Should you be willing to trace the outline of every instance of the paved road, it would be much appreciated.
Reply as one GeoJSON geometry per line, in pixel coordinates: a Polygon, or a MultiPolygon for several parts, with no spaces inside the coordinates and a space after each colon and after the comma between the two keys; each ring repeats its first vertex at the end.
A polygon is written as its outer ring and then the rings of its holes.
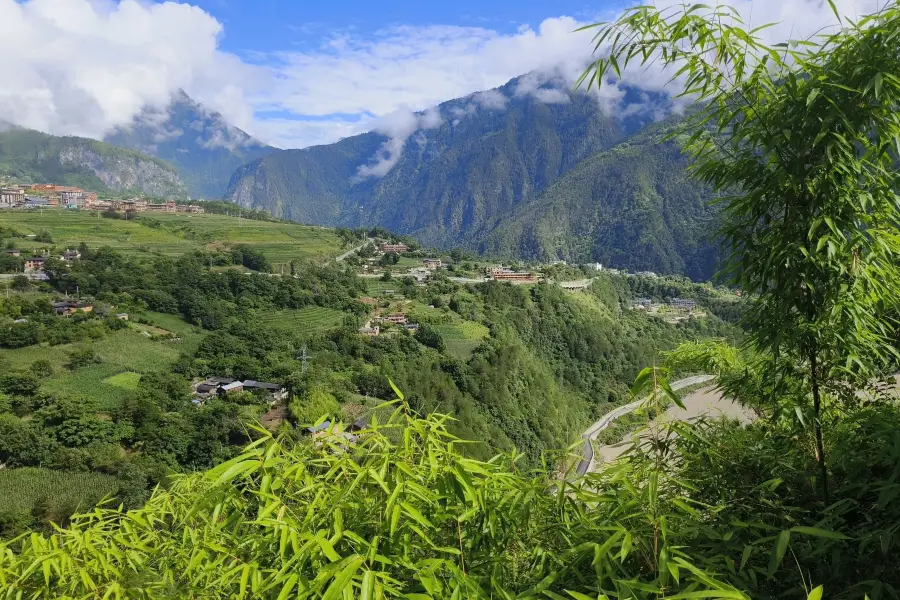
{"type": "Polygon", "coordinates": [[[354,253],[366,246],[368,244],[374,242],[374,239],[368,238],[364,243],[340,255],[334,259],[337,262],[343,261],[354,253]]]}
{"type": "MultiPolygon", "coordinates": [[[[602,417],[588,428],[582,435],[584,442],[583,456],[576,469],[576,473],[580,476],[592,470],[596,457],[592,442],[600,432],[606,428],[617,419],[636,410],[645,399],[641,399],[617,408],[602,417]]],[[[672,390],[676,390],[713,380],[713,375],[697,375],[676,381],[671,383],[672,390]]]]}

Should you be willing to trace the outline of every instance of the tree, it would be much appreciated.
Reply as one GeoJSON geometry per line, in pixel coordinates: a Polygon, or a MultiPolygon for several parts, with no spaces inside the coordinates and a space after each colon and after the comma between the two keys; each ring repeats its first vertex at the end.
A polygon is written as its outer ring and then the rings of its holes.
{"type": "Polygon", "coordinates": [[[399,260],[399,254],[395,253],[385,253],[379,261],[379,265],[386,267],[398,264],[399,260]]]}
{"type": "Polygon", "coordinates": [[[415,338],[424,345],[432,348],[441,352],[447,348],[444,340],[440,333],[435,328],[425,324],[421,324],[415,334],[415,338]]]}
{"type": "Polygon", "coordinates": [[[341,407],[334,395],[329,392],[323,384],[317,384],[310,387],[310,388],[303,398],[295,398],[290,404],[289,408],[294,419],[302,425],[310,425],[324,417],[332,420],[341,418],[342,414],[341,407]]]}
{"type": "MultiPolygon", "coordinates": [[[[681,5],[664,9],[645,6],[627,10],[617,22],[597,25],[596,50],[607,52],[581,78],[590,85],[602,85],[609,74],[619,76],[630,63],[659,64],[677,69],[685,88],[683,95],[696,97],[695,109],[680,138],[695,161],[694,176],[722,196],[723,240],[731,255],[725,273],[754,300],[743,320],[750,332],[749,342],[787,365],[804,365],[805,396],[811,397],[816,454],[823,497],[828,505],[828,477],[822,431],[822,408],[826,397],[854,400],[853,389],[863,384],[896,353],[890,340],[895,324],[887,310],[900,291],[897,262],[900,246],[896,162],[900,139],[900,123],[895,116],[900,97],[900,61],[895,41],[900,28],[900,8],[895,4],[856,22],[843,20],[841,31],[774,47],[765,45],[757,34],[763,27],[748,30],[734,8],[681,5]]],[[[778,377],[771,382],[771,394],[778,394],[778,377]]]]}
{"type": "Polygon", "coordinates": [[[74,349],[68,353],[69,359],[68,368],[73,370],[81,368],[92,364],[101,362],[101,360],[92,346],[85,346],[83,347],[74,349]]]}
{"type": "Polygon", "coordinates": [[[50,377],[53,373],[53,367],[51,362],[47,359],[38,359],[31,363],[30,370],[38,377],[50,377]]]}
{"type": "Polygon", "coordinates": [[[33,396],[38,390],[40,385],[38,380],[32,373],[12,372],[0,374],[0,392],[12,395],[27,396],[33,396]]]}
{"type": "Polygon", "coordinates": [[[27,276],[21,274],[14,277],[11,283],[11,288],[17,291],[25,291],[29,290],[31,286],[30,281],[27,276]]]}

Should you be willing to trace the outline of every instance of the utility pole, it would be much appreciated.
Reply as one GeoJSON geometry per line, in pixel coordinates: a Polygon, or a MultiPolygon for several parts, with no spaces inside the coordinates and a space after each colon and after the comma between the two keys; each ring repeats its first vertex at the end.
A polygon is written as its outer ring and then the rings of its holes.
{"type": "Polygon", "coordinates": [[[307,364],[308,357],[307,350],[307,346],[304,342],[301,352],[301,358],[302,363],[301,372],[304,376],[307,372],[308,365],[307,364]]]}

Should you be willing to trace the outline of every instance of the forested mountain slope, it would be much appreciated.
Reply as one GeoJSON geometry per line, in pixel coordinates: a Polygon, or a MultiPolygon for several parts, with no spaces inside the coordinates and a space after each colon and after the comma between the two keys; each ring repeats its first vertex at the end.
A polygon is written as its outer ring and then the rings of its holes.
{"type": "Polygon", "coordinates": [[[225,198],[244,206],[263,208],[281,216],[305,222],[346,226],[377,225],[414,236],[424,244],[447,247],[457,245],[513,256],[597,260],[614,265],[707,277],[715,260],[710,246],[684,235],[708,228],[711,212],[702,206],[707,195],[684,184],[685,159],[674,149],[657,148],[661,134],[633,136],[668,110],[667,98],[628,88],[619,112],[602,111],[597,98],[547,82],[534,93],[521,92],[527,75],[494,90],[445,103],[435,109],[419,115],[421,128],[412,133],[394,157],[383,150],[388,138],[379,133],[368,133],[325,146],[275,153],[242,167],[234,174],[225,198]],[[382,176],[364,176],[374,163],[386,171],[382,176]],[[579,232],[571,240],[561,240],[568,226],[579,232]],[[614,153],[604,152],[628,140],[631,144],[614,153]],[[632,211],[626,198],[642,199],[632,211]],[[590,208],[597,200],[605,200],[606,208],[590,208]],[[553,211],[555,221],[539,216],[553,211]]]}
{"type": "Polygon", "coordinates": [[[175,169],[169,164],[157,158],[87,138],[53,136],[32,130],[0,124],[0,174],[28,183],[52,183],[82,187],[94,191],[133,191],[159,196],[179,196],[184,194],[184,187],[175,169]]]}
{"type": "Polygon", "coordinates": [[[224,121],[222,115],[199,104],[180,90],[173,97],[169,106],[161,110],[148,108],[134,118],[130,125],[118,128],[105,137],[106,142],[140,151],[167,161],[176,167],[191,196],[212,199],[221,198],[230,177],[239,166],[276,150],[224,121]]]}
{"type": "Polygon", "coordinates": [[[664,273],[683,273],[695,279],[707,279],[716,270],[717,244],[715,239],[716,211],[710,203],[711,190],[690,179],[686,172],[689,162],[677,140],[668,140],[667,136],[678,123],[670,121],[649,127],[628,140],[583,161],[546,190],[503,221],[477,247],[489,253],[544,260],[560,258],[580,262],[596,261],[606,265],[635,270],[650,269],[664,273]]]}

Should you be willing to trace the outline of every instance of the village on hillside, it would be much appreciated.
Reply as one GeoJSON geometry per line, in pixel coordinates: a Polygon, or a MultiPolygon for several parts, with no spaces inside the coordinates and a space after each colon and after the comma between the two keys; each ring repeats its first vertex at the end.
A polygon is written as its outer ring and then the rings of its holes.
{"type": "Polygon", "coordinates": [[[71,210],[88,210],[130,212],[204,213],[205,209],[197,205],[177,204],[173,199],[155,203],[140,197],[116,199],[98,199],[98,193],[76,187],[51,184],[35,184],[25,185],[17,184],[0,187],[0,209],[22,209],[63,208],[71,210]]]}

